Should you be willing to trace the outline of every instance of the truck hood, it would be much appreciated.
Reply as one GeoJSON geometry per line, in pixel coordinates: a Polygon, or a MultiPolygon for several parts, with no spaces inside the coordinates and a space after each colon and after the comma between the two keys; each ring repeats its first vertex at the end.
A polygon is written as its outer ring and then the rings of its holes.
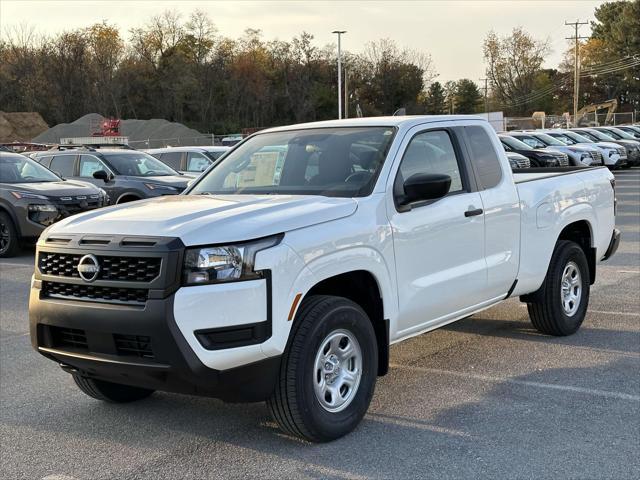
{"type": "Polygon", "coordinates": [[[32,193],[49,197],[61,197],[81,195],[94,195],[99,193],[99,189],[92,184],[79,181],[68,181],[40,182],[28,182],[22,183],[0,184],[4,188],[11,191],[26,192],[32,193]]]}
{"type": "Polygon", "coordinates": [[[357,210],[357,202],[351,198],[334,198],[314,196],[262,195],[179,195],[153,198],[100,209],[69,217],[53,225],[48,233],[65,234],[81,234],[180,237],[185,245],[194,245],[244,241],[293,230],[349,216],[357,210]]]}

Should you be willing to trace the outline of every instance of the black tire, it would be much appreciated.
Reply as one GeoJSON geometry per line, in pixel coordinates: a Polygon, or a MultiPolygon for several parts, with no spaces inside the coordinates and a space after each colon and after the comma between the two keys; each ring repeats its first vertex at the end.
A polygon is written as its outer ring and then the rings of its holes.
{"type": "Polygon", "coordinates": [[[5,258],[12,257],[18,254],[20,249],[17,231],[13,222],[7,213],[3,212],[0,212],[0,258],[5,258]]]}
{"type": "Polygon", "coordinates": [[[375,333],[370,320],[360,306],[345,298],[319,295],[309,297],[303,301],[295,318],[287,347],[282,359],[281,368],[274,392],[267,403],[274,418],[282,430],[292,435],[314,442],[326,442],[342,437],[354,429],[359,423],[367,411],[373,395],[377,376],[378,356],[375,333]],[[316,355],[328,336],[337,331],[345,331],[354,336],[359,345],[362,358],[362,373],[359,384],[351,400],[342,411],[330,412],[323,407],[317,397],[314,388],[316,355]]]}
{"type": "Polygon", "coordinates": [[[125,403],[143,399],[151,395],[155,391],[147,389],[131,386],[113,383],[101,380],[93,379],[82,376],[79,374],[72,374],[74,381],[81,391],[87,395],[98,400],[114,403],[125,403]]]}
{"type": "MultiPolygon", "coordinates": [[[[527,306],[531,322],[537,330],[543,333],[556,336],[565,336],[575,333],[580,327],[584,320],[588,306],[590,291],[590,274],[587,259],[583,250],[579,245],[572,241],[560,240],[555,247],[545,279],[539,290],[530,296],[527,302],[527,306]],[[580,279],[580,293],[578,297],[577,308],[569,315],[563,306],[563,298],[562,279],[566,269],[572,264],[577,268],[580,279]]],[[[572,286],[569,290],[576,288],[572,286]]]]}

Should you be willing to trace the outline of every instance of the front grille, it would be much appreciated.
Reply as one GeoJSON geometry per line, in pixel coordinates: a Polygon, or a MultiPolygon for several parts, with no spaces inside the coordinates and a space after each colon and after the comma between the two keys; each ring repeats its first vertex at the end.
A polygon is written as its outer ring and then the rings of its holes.
{"type": "Polygon", "coordinates": [[[617,150],[620,156],[620,159],[626,159],[627,157],[627,153],[625,148],[623,147],[617,147],[617,150]]]}
{"type": "Polygon", "coordinates": [[[141,358],[152,359],[155,357],[154,356],[151,344],[151,338],[148,336],[114,334],[113,337],[118,355],[127,356],[133,356],[141,358]]]}
{"type": "Polygon", "coordinates": [[[528,158],[525,158],[521,159],[515,159],[518,168],[530,168],[530,161],[528,158]]]}
{"type": "Polygon", "coordinates": [[[84,330],[50,326],[51,339],[54,347],[61,348],[70,348],[80,350],[88,350],[86,334],[84,330]]]}
{"type": "Polygon", "coordinates": [[[569,160],[568,155],[563,153],[560,153],[556,155],[556,157],[558,160],[559,166],[564,167],[569,165],[569,160]]]}
{"type": "Polygon", "coordinates": [[[44,281],[42,285],[42,295],[45,297],[99,301],[114,303],[143,304],[147,301],[149,292],[147,289],[110,287],[80,284],[74,284],[44,281]]]}
{"type": "Polygon", "coordinates": [[[591,155],[594,161],[594,164],[598,165],[602,165],[603,163],[603,157],[600,151],[593,151],[592,150],[591,155]]]}
{"type": "MultiPolygon", "coordinates": [[[[154,257],[97,256],[100,269],[97,279],[102,280],[138,282],[151,282],[160,274],[161,258],[154,257]]],[[[38,265],[40,270],[43,274],[63,277],[80,278],[77,270],[77,266],[83,254],[72,254],[45,252],[40,252],[38,265]]]]}

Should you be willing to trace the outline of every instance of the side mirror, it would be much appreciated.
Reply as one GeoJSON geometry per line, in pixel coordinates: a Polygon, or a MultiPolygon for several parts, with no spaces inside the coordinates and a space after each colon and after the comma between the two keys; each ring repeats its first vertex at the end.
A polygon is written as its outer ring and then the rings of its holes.
{"type": "Polygon", "coordinates": [[[451,176],[442,174],[414,174],[406,180],[403,185],[405,194],[405,198],[402,204],[408,204],[418,201],[439,199],[445,196],[449,192],[451,184],[451,176]]]}
{"type": "Polygon", "coordinates": [[[106,183],[108,183],[112,178],[110,174],[104,170],[98,170],[93,173],[93,178],[95,179],[102,180],[106,183]]]}

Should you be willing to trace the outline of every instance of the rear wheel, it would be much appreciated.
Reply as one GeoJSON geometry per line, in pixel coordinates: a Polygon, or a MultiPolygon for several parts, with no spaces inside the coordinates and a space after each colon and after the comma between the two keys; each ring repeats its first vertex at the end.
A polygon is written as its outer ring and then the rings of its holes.
{"type": "Polygon", "coordinates": [[[540,332],[556,336],[565,336],[576,332],[584,321],[588,305],[590,290],[590,280],[587,259],[582,248],[574,242],[561,240],[557,244],[551,259],[549,268],[543,284],[537,292],[531,295],[527,303],[528,310],[532,323],[540,332]]]}
{"type": "Polygon", "coordinates": [[[151,395],[155,391],[147,389],[125,385],[85,377],[78,374],[72,374],[74,380],[76,384],[82,392],[91,397],[100,400],[112,403],[126,403],[142,399],[151,395]]]}
{"type": "Polygon", "coordinates": [[[359,423],[367,410],[373,395],[377,374],[377,343],[372,324],[364,311],[355,303],[345,298],[329,296],[312,296],[303,302],[295,319],[290,340],[282,359],[281,369],[274,393],[268,401],[269,408],[278,425],[287,433],[315,442],[323,442],[336,439],[352,431],[359,423]]]}
{"type": "Polygon", "coordinates": [[[5,258],[14,256],[19,252],[19,248],[17,231],[10,217],[4,212],[0,212],[0,258],[5,258]]]}

